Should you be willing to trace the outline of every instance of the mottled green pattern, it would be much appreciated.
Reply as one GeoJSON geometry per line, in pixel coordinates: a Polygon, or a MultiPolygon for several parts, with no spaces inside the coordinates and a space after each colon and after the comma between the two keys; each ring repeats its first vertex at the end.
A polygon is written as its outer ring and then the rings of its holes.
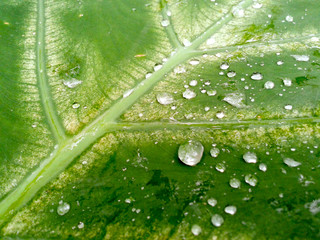
{"type": "Polygon", "coordinates": [[[320,239],[320,189],[319,174],[320,140],[319,92],[320,4],[312,0],[279,1],[273,0],[153,0],[94,0],[67,1],[63,0],[2,0],[0,4],[0,210],[1,238],[9,239],[320,239]],[[193,168],[185,165],[178,160],[178,147],[189,140],[200,141],[205,149],[201,162],[193,168]],[[158,103],[157,96],[161,93],[171,94],[171,102],[165,105],[158,103]],[[225,221],[220,228],[211,224],[211,216],[220,214],[225,221]],[[258,163],[245,163],[243,155],[248,152],[256,153],[258,163]],[[233,216],[225,212],[225,206],[235,206],[237,210],[233,216]],[[213,145],[221,151],[216,158],[209,154],[213,145]],[[230,186],[230,179],[238,179],[241,185],[237,189],[230,186]],[[195,224],[203,229],[198,236],[191,230],[195,224]],[[195,95],[190,100],[184,97],[187,88],[195,95]],[[285,164],[293,160],[301,164],[295,168],[285,164]],[[262,80],[252,80],[252,74],[262,74],[262,80]],[[241,100],[230,103],[230,96],[240,96],[241,100]],[[212,198],[218,201],[214,208],[207,201],[212,198]],[[257,178],[257,186],[251,186],[249,180],[257,178]],[[268,81],[274,84],[271,90],[266,87],[268,81]],[[68,210],[56,212],[63,205],[68,210]]]}

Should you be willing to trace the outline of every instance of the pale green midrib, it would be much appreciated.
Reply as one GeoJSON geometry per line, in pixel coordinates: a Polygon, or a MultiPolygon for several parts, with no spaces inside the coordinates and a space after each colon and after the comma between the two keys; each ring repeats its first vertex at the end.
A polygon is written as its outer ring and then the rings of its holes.
{"type": "Polygon", "coordinates": [[[274,119],[268,119],[260,120],[256,119],[248,120],[239,120],[217,121],[200,121],[196,122],[176,121],[165,121],[143,122],[119,122],[112,124],[112,131],[143,131],[147,130],[168,129],[190,129],[194,128],[217,129],[221,129],[225,130],[234,129],[255,128],[266,127],[275,127],[292,125],[320,123],[320,117],[302,117],[300,118],[274,119]]]}
{"type": "Polygon", "coordinates": [[[311,35],[291,38],[281,39],[277,39],[263,42],[257,41],[258,42],[247,43],[240,45],[235,45],[223,47],[207,49],[196,50],[191,53],[195,56],[203,55],[204,54],[208,54],[210,55],[215,54],[219,52],[226,51],[231,51],[240,50],[245,48],[256,47],[272,45],[277,45],[286,44],[290,43],[301,42],[305,40],[309,40],[314,37],[320,37],[320,34],[313,34],[311,35]]]}
{"type": "Polygon", "coordinates": [[[65,131],[61,123],[56,111],[52,98],[46,70],[46,64],[45,41],[45,11],[44,0],[38,0],[37,7],[38,14],[37,19],[36,49],[36,71],[39,87],[40,96],[44,111],[52,133],[54,136],[57,142],[61,142],[65,137],[65,131]]]}
{"type": "MultiPolygon", "coordinates": [[[[151,77],[144,80],[134,88],[135,90],[128,97],[120,99],[106,111],[85,128],[78,134],[71,138],[67,138],[59,144],[59,148],[55,151],[47,158],[28,176],[11,192],[0,202],[0,226],[4,224],[13,214],[25,204],[46,184],[60,173],[77,157],[86,149],[93,144],[101,137],[108,132],[118,118],[141,97],[144,95],[158,82],[176,66],[184,62],[192,57],[192,53],[195,49],[195,46],[199,46],[226,24],[233,19],[232,14],[228,13],[225,18],[221,18],[222,24],[215,23],[210,27],[206,31],[193,41],[191,46],[178,49],[168,60],[161,69],[153,73],[151,77]]],[[[39,0],[38,5],[40,15],[37,19],[44,20],[44,5],[43,0],[39,0]]],[[[44,39],[44,25],[42,23],[37,25],[41,30],[41,38],[44,39]]],[[[241,6],[248,6],[253,0],[245,0],[240,3],[241,6]]],[[[42,61],[36,61],[40,63],[46,62],[43,54],[42,61]]],[[[49,92],[43,92],[44,97],[49,96],[49,92]]],[[[41,74],[43,80],[47,79],[45,74],[41,74]]],[[[44,86],[50,87],[45,82],[44,86]]],[[[43,50],[44,55],[44,45],[42,45],[43,50]]],[[[47,112],[50,117],[50,111],[47,112]]],[[[55,125],[53,120],[51,124],[55,125]]],[[[55,108],[49,108],[49,110],[55,108]]]]}
{"type": "Polygon", "coordinates": [[[182,48],[182,44],[180,42],[177,36],[172,23],[171,17],[169,17],[167,13],[168,11],[168,4],[163,2],[164,6],[161,12],[163,20],[165,20],[169,21],[169,24],[166,28],[165,26],[165,30],[167,34],[167,36],[171,44],[174,49],[178,49],[182,48]]]}

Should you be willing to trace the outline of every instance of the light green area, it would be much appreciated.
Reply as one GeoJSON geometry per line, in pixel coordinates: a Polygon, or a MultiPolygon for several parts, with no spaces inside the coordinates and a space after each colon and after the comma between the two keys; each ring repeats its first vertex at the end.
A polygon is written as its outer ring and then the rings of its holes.
{"type": "Polygon", "coordinates": [[[154,1],[137,0],[129,1],[31,1],[5,1],[0,4],[0,49],[8,47],[1,58],[0,77],[1,130],[7,135],[1,133],[1,170],[4,174],[1,181],[0,223],[4,237],[76,239],[179,239],[183,238],[252,239],[314,239],[319,237],[318,199],[320,187],[318,179],[319,115],[319,20],[317,3],[305,0],[279,4],[274,1],[154,1]],[[179,145],[193,139],[200,141],[205,147],[204,157],[197,167],[188,167],[179,162],[177,151],[179,145]],[[238,108],[223,99],[233,93],[244,95],[242,108],[238,108]],[[171,93],[174,98],[173,103],[166,105],[158,104],[156,97],[159,92],[171,93]],[[248,150],[258,155],[258,164],[247,164],[241,158],[248,150]],[[214,227],[209,220],[217,212],[226,220],[221,228],[214,227]],[[61,217],[56,212],[60,200],[70,204],[70,211],[61,217]],[[257,187],[250,187],[244,179],[247,174],[254,174],[258,180],[257,187]],[[297,169],[284,165],[284,158],[292,158],[302,164],[297,169]],[[238,209],[235,216],[229,216],[223,210],[226,205],[235,205],[238,209]],[[232,177],[241,180],[241,189],[232,189],[228,183],[232,177]],[[222,151],[216,160],[209,153],[213,143],[222,151]],[[194,223],[202,227],[202,233],[197,237],[192,235],[191,228],[194,223]],[[195,92],[197,97],[187,100],[183,96],[186,87],[195,92]],[[212,208],[206,202],[211,197],[218,198],[218,207],[212,208]],[[80,85],[70,89],[66,81],[81,81],[80,85]],[[251,74],[262,73],[262,81],[251,80],[251,74]],[[272,81],[276,86],[272,89],[264,89],[265,81],[272,81]],[[259,163],[267,164],[267,172],[259,170],[259,163]],[[218,91],[215,96],[208,96],[206,92],[212,90],[218,91]],[[226,171],[222,173],[216,169],[217,165],[225,167],[226,171]],[[285,86],[284,79],[292,80],[291,86],[285,86]],[[196,86],[188,85],[192,79],[198,81],[196,86]],[[229,69],[220,69],[223,63],[228,63],[229,69]],[[6,57],[15,56],[7,64],[6,57]],[[233,71],[237,74],[233,77],[227,76],[233,71]],[[309,58],[302,62],[296,58],[309,58]]]}

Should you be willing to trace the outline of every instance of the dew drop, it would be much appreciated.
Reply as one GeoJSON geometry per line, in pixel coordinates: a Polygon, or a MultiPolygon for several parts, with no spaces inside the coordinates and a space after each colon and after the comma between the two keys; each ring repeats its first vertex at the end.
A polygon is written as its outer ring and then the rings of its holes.
{"type": "Polygon", "coordinates": [[[174,71],[175,74],[181,74],[186,72],[185,68],[181,66],[179,66],[175,68],[174,71]]]}
{"type": "Polygon", "coordinates": [[[173,97],[170,93],[162,92],[160,93],[158,93],[156,97],[158,102],[159,103],[163,105],[167,105],[172,103],[174,102],[174,98],[173,97]]]}
{"type": "Polygon", "coordinates": [[[226,168],[226,166],[222,163],[218,163],[215,168],[216,168],[216,170],[222,173],[225,172],[226,168]]]}
{"type": "Polygon", "coordinates": [[[256,2],[251,6],[255,9],[258,9],[262,7],[263,5],[261,3],[256,2]]]}
{"type": "Polygon", "coordinates": [[[188,62],[190,63],[189,64],[193,66],[197,65],[201,62],[198,60],[192,60],[188,62]]]}
{"type": "Polygon", "coordinates": [[[185,39],[182,41],[182,42],[185,47],[188,47],[192,45],[192,44],[189,40],[185,39]]]}
{"type": "Polygon", "coordinates": [[[241,184],[240,180],[239,180],[236,178],[232,178],[231,180],[230,178],[229,185],[233,188],[240,188],[241,184]]]}
{"type": "Polygon", "coordinates": [[[222,63],[220,66],[221,71],[222,70],[226,70],[230,67],[228,63],[222,63]]]}
{"type": "Polygon", "coordinates": [[[224,220],[222,216],[218,214],[216,214],[212,216],[211,220],[212,224],[216,227],[220,227],[224,222],[224,220]]]}
{"type": "Polygon", "coordinates": [[[257,185],[258,181],[257,177],[256,176],[251,174],[247,174],[245,177],[245,182],[251,186],[253,186],[253,187],[257,185]]]}
{"type": "Polygon", "coordinates": [[[310,57],[306,55],[290,55],[296,59],[294,60],[305,62],[309,61],[310,57]]]}
{"type": "Polygon", "coordinates": [[[70,208],[70,205],[68,203],[64,202],[62,202],[62,203],[58,205],[57,210],[58,215],[62,216],[69,212],[70,208]]]}
{"type": "Polygon", "coordinates": [[[215,207],[217,204],[217,200],[213,198],[211,198],[207,200],[207,202],[210,206],[215,207]]]}
{"type": "Polygon", "coordinates": [[[293,106],[291,105],[286,105],[283,107],[287,110],[292,110],[293,106]]]}
{"type": "Polygon", "coordinates": [[[78,227],[80,229],[84,228],[84,223],[83,222],[79,222],[78,227]]]}
{"type": "Polygon", "coordinates": [[[274,82],[270,81],[266,81],[268,82],[265,82],[264,87],[266,89],[273,89],[275,85],[274,82]]]}
{"type": "Polygon", "coordinates": [[[158,64],[154,66],[154,71],[157,71],[161,69],[162,67],[162,65],[160,64],[158,64]]]}
{"type": "Polygon", "coordinates": [[[254,73],[251,75],[251,79],[254,80],[258,81],[263,79],[263,75],[260,73],[254,73]]]}
{"type": "Polygon", "coordinates": [[[268,171],[267,170],[267,165],[263,163],[262,163],[260,164],[259,165],[259,170],[260,170],[264,172],[268,171]]]}
{"type": "Polygon", "coordinates": [[[191,86],[196,86],[198,84],[197,80],[191,80],[189,84],[191,86]]]}
{"type": "Polygon", "coordinates": [[[82,81],[78,80],[75,78],[70,78],[72,79],[65,80],[64,79],[63,84],[69,88],[73,89],[82,84],[82,81]]]}
{"type": "Polygon", "coordinates": [[[163,20],[162,22],[161,20],[161,25],[164,27],[166,27],[170,25],[170,21],[168,20],[163,20]]]}
{"type": "Polygon", "coordinates": [[[287,22],[293,22],[293,17],[289,15],[287,15],[285,19],[286,19],[287,22]]]}
{"type": "Polygon", "coordinates": [[[220,112],[222,111],[218,112],[217,111],[216,116],[217,118],[222,119],[224,116],[225,118],[225,116],[224,112],[220,112]]]}
{"type": "Polygon", "coordinates": [[[292,80],[288,78],[284,78],[283,81],[284,86],[292,86],[292,80]]]}
{"type": "Polygon", "coordinates": [[[209,38],[206,42],[207,45],[213,45],[216,41],[214,37],[210,37],[212,38],[209,38]]]}
{"type": "Polygon", "coordinates": [[[295,159],[290,158],[286,158],[283,160],[286,165],[290,167],[297,167],[301,165],[301,163],[294,160],[295,159]]]}
{"type": "Polygon", "coordinates": [[[198,141],[192,140],[188,141],[190,142],[180,145],[178,152],[178,156],[181,161],[185,164],[189,166],[194,166],[198,164],[201,160],[203,154],[204,148],[202,144],[198,141]]]}
{"type": "Polygon", "coordinates": [[[279,66],[284,64],[284,62],[280,60],[281,61],[277,61],[277,65],[279,65],[279,66]]]}
{"type": "Polygon", "coordinates": [[[195,225],[192,226],[191,231],[193,235],[198,236],[200,233],[201,235],[202,230],[200,226],[195,224],[195,225]]]}
{"type": "Polygon", "coordinates": [[[220,152],[219,148],[213,147],[210,151],[210,155],[215,158],[219,156],[218,155],[220,154],[220,152]]]}
{"type": "Polygon", "coordinates": [[[257,161],[257,155],[254,153],[250,152],[246,152],[243,156],[244,161],[248,163],[256,163],[257,161]]]}
{"type": "Polygon", "coordinates": [[[208,96],[215,96],[217,93],[217,91],[215,90],[208,90],[207,93],[208,96]]]}
{"type": "Polygon", "coordinates": [[[224,212],[225,210],[225,213],[232,215],[234,215],[235,214],[237,210],[236,206],[231,206],[233,205],[225,207],[224,212]]]}
{"type": "Polygon", "coordinates": [[[123,98],[125,98],[131,95],[134,89],[128,89],[130,90],[126,90],[123,94],[123,98]]]}
{"type": "Polygon", "coordinates": [[[247,106],[243,103],[244,98],[245,100],[245,95],[242,93],[229,93],[223,98],[223,102],[224,101],[237,108],[243,108],[247,106]]]}
{"type": "Polygon", "coordinates": [[[245,12],[244,9],[240,8],[242,7],[236,6],[232,8],[232,15],[235,17],[239,17],[237,18],[243,17],[245,16],[245,12]]]}
{"type": "Polygon", "coordinates": [[[193,91],[189,89],[186,89],[183,93],[183,97],[186,99],[191,99],[196,97],[196,93],[193,91]]]}
{"type": "Polygon", "coordinates": [[[236,76],[236,72],[232,71],[231,71],[227,73],[227,77],[231,78],[236,76]]]}
{"type": "Polygon", "coordinates": [[[72,108],[74,109],[78,109],[80,106],[80,104],[76,102],[77,103],[73,103],[72,108]]]}

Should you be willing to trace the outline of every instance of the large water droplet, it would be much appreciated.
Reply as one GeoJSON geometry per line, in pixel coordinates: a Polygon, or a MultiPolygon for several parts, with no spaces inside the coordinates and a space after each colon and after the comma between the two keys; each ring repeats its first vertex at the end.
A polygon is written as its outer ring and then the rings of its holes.
{"type": "Polygon", "coordinates": [[[174,98],[173,97],[170,93],[162,92],[160,93],[158,93],[156,97],[158,102],[159,103],[163,105],[167,105],[172,103],[174,102],[174,98]]]}
{"type": "Polygon", "coordinates": [[[243,156],[244,161],[248,163],[256,163],[257,161],[257,155],[254,153],[250,152],[246,152],[243,156]]]}
{"type": "Polygon", "coordinates": [[[198,164],[200,162],[203,155],[204,148],[202,144],[199,141],[191,140],[189,142],[182,145],[180,145],[178,152],[178,156],[181,161],[185,164],[189,166],[194,166],[198,164]]]}
{"type": "Polygon", "coordinates": [[[251,174],[247,174],[245,177],[245,182],[251,186],[253,186],[253,187],[257,185],[258,181],[257,177],[256,176],[251,174]]]}
{"type": "Polygon", "coordinates": [[[210,155],[215,158],[218,157],[218,156],[220,152],[219,148],[213,147],[210,151],[210,155]]]}
{"type": "Polygon", "coordinates": [[[232,71],[231,71],[227,73],[227,77],[231,78],[236,76],[236,72],[232,71]]]}
{"type": "Polygon", "coordinates": [[[217,200],[213,198],[211,198],[207,200],[207,203],[211,206],[213,207],[216,206],[217,202],[217,200]]]}
{"type": "Polygon", "coordinates": [[[258,81],[263,79],[263,75],[260,73],[254,73],[251,75],[251,79],[254,80],[258,81]]]}
{"type": "Polygon", "coordinates": [[[192,226],[191,231],[193,235],[198,236],[200,234],[202,230],[200,226],[195,224],[195,225],[192,226]]]}
{"type": "Polygon", "coordinates": [[[222,119],[224,116],[225,118],[225,116],[224,112],[220,112],[222,111],[218,112],[217,111],[216,116],[217,118],[222,119]]]}
{"type": "Polygon", "coordinates": [[[226,169],[226,166],[222,163],[218,163],[215,168],[216,168],[216,170],[223,173],[226,169]]]}
{"type": "Polygon", "coordinates": [[[284,158],[284,160],[283,160],[286,165],[290,167],[296,167],[301,165],[301,163],[294,160],[295,159],[289,158],[284,158]]]}
{"type": "Polygon", "coordinates": [[[235,214],[237,210],[236,206],[231,206],[233,205],[225,207],[224,211],[228,214],[233,215],[235,214]]]}
{"type": "Polygon", "coordinates": [[[262,162],[259,166],[259,170],[263,171],[264,172],[268,171],[267,170],[267,165],[263,163],[262,162]]]}
{"type": "Polygon", "coordinates": [[[64,79],[63,84],[69,88],[71,88],[71,89],[76,87],[82,84],[82,81],[78,80],[75,78],[70,78],[72,79],[65,80],[64,79]]]}
{"type": "Polygon", "coordinates": [[[191,99],[196,97],[196,93],[193,91],[189,89],[186,89],[184,93],[183,91],[183,97],[186,99],[191,99]]]}
{"type": "Polygon", "coordinates": [[[62,216],[69,212],[70,208],[70,205],[68,203],[64,202],[62,202],[62,203],[58,205],[57,209],[57,213],[61,216],[62,216]]]}
{"type": "Polygon", "coordinates": [[[274,82],[270,81],[266,81],[268,82],[265,82],[264,87],[266,89],[273,89],[275,85],[274,82]]]}
{"type": "Polygon", "coordinates": [[[240,188],[241,184],[240,180],[236,179],[237,178],[232,178],[231,180],[230,178],[229,185],[233,188],[240,188]]]}
{"type": "Polygon", "coordinates": [[[245,16],[245,12],[244,9],[239,6],[236,6],[232,8],[232,15],[235,17],[239,17],[237,18],[243,17],[245,16]]]}
{"type": "Polygon", "coordinates": [[[290,55],[296,59],[294,60],[306,62],[309,61],[310,57],[306,55],[290,55]]]}
{"type": "Polygon", "coordinates": [[[244,98],[245,100],[245,95],[242,93],[229,93],[223,98],[223,102],[224,101],[235,107],[239,108],[243,108],[247,106],[243,103],[244,98]]]}
{"type": "Polygon", "coordinates": [[[224,220],[222,216],[218,214],[216,214],[212,216],[211,220],[212,224],[216,227],[220,227],[224,222],[224,220]]]}

